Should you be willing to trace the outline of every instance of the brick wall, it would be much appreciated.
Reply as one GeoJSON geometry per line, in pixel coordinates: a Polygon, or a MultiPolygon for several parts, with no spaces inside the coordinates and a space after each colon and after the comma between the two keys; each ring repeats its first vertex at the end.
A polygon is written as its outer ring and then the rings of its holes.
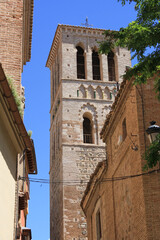
{"type": "Polygon", "coordinates": [[[87,238],[87,229],[86,220],[82,210],[80,207],[80,204],[86,185],[98,162],[103,160],[106,158],[105,151],[104,147],[100,146],[91,146],[85,144],[80,146],[72,145],[67,146],[67,145],[63,147],[63,181],[67,181],[67,187],[64,183],[64,196],[63,194],[64,202],[64,239],[71,240],[69,239],[86,240],[87,238]]]}
{"type": "MultiPolygon", "coordinates": [[[[132,89],[128,89],[128,92],[125,92],[128,96],[125,95],[123,99],[117,107],[118,109],[115,116],[113,125],[110,129],[109,135],[106,142],[108,158],[108,166],[107,177],[117,177],[137,174],[141,173],[141,161],[139,141],[139,134],[137,117],[136,91],[135,87],[132,89]],[[125,118],[126,122],[127,136],[123,141],[123,137],[122,124],[125,118]],[[135,152],[134,147],[138,146],[139,150],[135,152]]],[[[116,181],[112,183],[112,200],[114,217],[113,214],[111,214],[114,219],[114,227],[115,239],[146,239],[146,231],[144,198],[143,193],[143,184],[142,177],[138,177],[140,178],[128,179],[121,181],[116,181]]],[[[107,213],[107,222],[109,222],[109,216],[107,213]]],[[[108,238],[108,231],[106,231],[107,236],[108,238]]],[[[106,199],[111,202],[108,198],[106,199]]],[[[105,206],[107,203],[105,201],[105,206]]]]}
{"type": "Polygon", "coordinates": [[[10,0],[4,1],[6,0],[0,2],[0,61],[7,76],[9,76],[13,78],[15,86],[16,86],[19,94],[21,94],[21,82],[22,60],[22,38],[23,16],[23,1],[21,0],[10,0]]]}
{"type": "MultiPolygon", "coordinates": [[[[143,85],[138,87],[137,96],[138,104],[137,102],[138,116],[138,123],[140,135],[140,147],[141,155],[143,156],[146,149],[149,144],[148,138],[145,131],[148,127],[150,123],[152,120],[156,121],[157,125],[160,125],[160,102],[156,99],[154,89],[154,81],[150,80],[148,85],[143,85]]],[[[160,175],[159,173],[155,173],[150,176],[147,176],[143,177],[144,200],[145,204],[146,219],[147,231],[147,235],[149,240],[153,239],[158,240],[160,237],[160,228],[159,230],[160,222],[160,175]]],[[[142,167],[144,163],[142,159],[142,167]]]]}
{"type": "MultiPolygon", "coordinates": [[[[101,201],[100,207],[102,227],[102,233],[103,239],[109,239],[116,240],[122,239],[143,240],[160,239],[160,233],[159,229],[160,221],[160,177],[159,173],[155,173],[143,176],[113,181],[106,181],[106,179],[110,179],[118,177],[136,175],[142,173],[142,168],[145,162],[143,158],[145,150],[149,143],[146,134],[146,130],[149,125],[149,121],[154,120],[160,125],[160,104],[155,97],[155,93],[153,90],[153,83],[150,79],[147,85],[136,86],[132,86],[132,82],[127,83],[122,91],[117,103],[114,109],[110,120],[103,133],[103,139],[106,143],[107,157],[107,162],[108,166],[105,171],[104,175],[95,188],[90,191],[86,197],[86,202],[83,206],[87,216],[88,232],[88,238],[93,240],[97,238],[93,234],[93,228],[95,220],[93,213],[97,203],[97,200],[101,201]],[[127,134],[125,138],[123,138],[123,122],[126,118],[126,126],[127,134]]],[[[95,181],[96,179],[96,172],[95,174],[95,181]]]]}
{"type": "MultiPolygon", "coordinates": [[[[99,47],[97,41],[103,40],[103,30],[60,25],[57,29],[48,59],[47,64],[51,71],[51,106],[50,115],[51,124],[50,131],[50,178],[61,183],[51,185],[50,192],[50,224],[51,239],[64,240],[87,240],[86,220],[81,208],[80,203],[86,184],[94,170],[98,162],[106,158],[104,144],[100,138],[99,134],[103,125],[106,115],[109,111],[117,93],[116,81],[109,81],[108,76],[108,64],[106,55],[100,56],[101,79],[100,81],[93,80],[92,71],[92,50],[99,47]],[[83,117],[85,113],[90,114],[92,125],[93,144],[85,144],[83,141],[83,117]],[[85,71],[86,79],[77,79],[77,62],[76,58],[77,51],[76,47],[78,44],[84,49],[85,61],[85,71]]],[[[117,81],[122,82],[121,75],[124,73],[126,65],[131,65],[130,58],[130,52],[126,49],[115,49],[115,54],[117,67],[116,69],[117,81]]]]}

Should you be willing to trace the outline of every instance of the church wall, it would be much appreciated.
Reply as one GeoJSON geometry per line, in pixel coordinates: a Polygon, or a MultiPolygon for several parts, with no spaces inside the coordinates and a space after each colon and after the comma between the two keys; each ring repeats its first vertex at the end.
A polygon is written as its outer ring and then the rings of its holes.
{"type": "MultiPolygon", "coordinates": [[[[65,79],[77,79],[77,72],[76,55],[77,51],[76,46],[80,46],[84,49],[84,53],[86,65],[85,71],[86,73],[86,77],[85,78],[89,80],[93,80],[92,71],[92,51],[94,48],[97,52],[99,46],[98,42],[102,41],[104,40],[104,36],[102,35],[103,31],[102,30],[98,31],[80,30],[75,31],[70,29],[71,28],[62,28],[62,42],[63,40],[62,47],[62,78],[65,79]]],[[[130,53],[127,49],[123,48],[118,48],[114,50],[115,55],[116,75],[117,78],[116,81],[122,81],[122,75],[124,74],[126,66],[131,66],[131,60],[130,53]]],[[[109,81],[108,76],[108,67],[107,56],[105,55],[100,55],[101,76],[101,80],[107,82],[105,81],[109,81]]]]}
{"type": "Polygon", "coordinates": [[[105,101],[94,102],[90,102],[83,100],[79,100],[74,99],[74,101],[67,99],[63,102],[63,110],[62,131],[62,139],[63,143],[71,143],[69,144],[75,143],[79,144],[83,143],[83,117],[84,113],[89,113],[92,117],[92,122],[93,136],[94,140],[93,143],[99,145],[103,145],[102,141],[100,139],[99,134],[103,125],[104,119],[105,119],[105,115],[108,110],[109,113],[109,106],[107,109],[107,105],[105,101]],[[104,114],[101,113],[104,111],[104,114]]]}
{"type": "Polygon", "coordinates": [[[50,238],[54,240],[56,235],[56,239],[63,239],[63,200],[62,202],[63,196],[63,174],[62,153],[62,143],[61,139],[62,129],[61,127],[62,123],[62,105],[61,101],[57,101],[60,99],[61,93],[61,86],[60,86],[55,99],[54,106],[52,107],[51,114],[51,118],[50,139],[50,179],[51,183],[50,188],[50,230],[51,228],[50,234],[50,238]]]}
{"type": "Polygon", "coordinates": [[[62,57],[61,54],[61,45],[59,45],[59,47],[56,53],[55,59],[53,64],[51,66],[50,83],[51,83],[50,86],[51,105],[51,107],[53,102],[56,97],[60,83],[62,73],[61,58],[62,57]]]}
{"type": "MultiPolygon", "coordinates": [[[[111,83],[107,85],[106,83],[95,81],[96,82],[87,81],[83,81],[85,82],[79,81],[63,80],[62,97],[63,95],[63,132],[62,141],[71,143],[76,141],[78,143],[83,143],[83,117],[84,113],[90,113],[92,117],[94,133],[94,143],[97,144],[104,145],[100,139],[99,134],[103,125],[105,119],[110,110],[111,105],[114,99],[116,92],[115,84],[111,83]],[[103,91],[104,99],[99,99],[99,95],[98,88],[99,88],[103,91]],[[93,96],[90,92],[90,87],[93,92],[93,96]],[[94,97],[94,90],[96,94],[96,100],[94,97]],[[112,94],[112,99],[110,99],[110,91],[112,94]],[[77,96],[77,91],[79,91],[79,96],[77,96]],[[83,92],[84,94],[86,96],[83,96],[83,92]]],[[[102,98],[102,94],[101,97],[102,98]]]]}
{"type": "MultiPolygon", "coordinates": [[[[92,49],[97,50],[98,46],[97,41],[103,40],[103,30],[82,28],[62,25],[59,29],[55,38],[55,45],[53,45],[53,53],[50,53],[50,58],[47,63],[51,66],[51,106],[50,117],[51,121],[50,134],[50,179],[54,181],[61,181],[61,184],[57,184],[51,185],[50,192],[50,216],[51,226],[50,224],[51,239],[66,240],[87,240],[86,221],[80,206],[81,198],[87,183],[98,162],[106,158],[104,143],[100,139],[99,134],[102,128],[105,119],[110,110],[112,104],[117,93],[117,86],[115,81],[108,81],[108,64],[106,55],[100,55],[100,64],[101,80],[93,80],[92,67],[92,49]],[[91,119],[93,140],[93,144],[83,143],[83,117],[86,113],[91,119]],[[85,64],[85,79],[77,79],[77,45],[81,46],[84,50],[85,64]],[[57,65],[59,62],[59,74],[57,65]],[[56,82],[58,77],[59,85],[56,82]]],[[[128,61],[130,54],[126,49],[122,49],[119,55],[119,49],[115,49],[117,65],[121,58],[123,62],[120,70],[117,66],[117,80],[122,80],[121,73],[125,71],[127,65],[129,65],[128,61]],[[123,56],[124,51],[128,57],[123,56]]]]}
{"type": "MultiPolygon", "coordinates": [[[[106,142],[108,158],[108,169],[105,178],[135,175],[141,173],[141,163],[139,136],[137,109],[136,94],[136,87],[131,88],[126,90],[125,98],[119,102],[118,108],[116,116],[112,121],[109,133],[106,142]],[[122,127],[124,119],[126,119],[126,138],[123,137],[123,127],[122,127]],[[134,146],[138,146],[138,151],[134,150],[134,146]]],[[[115,181],[112,183],[112,202],[107,198],[106,206],[106,210],[107,218],[104,226],[104,230],[106,228],[106,224],[109,220],[109,216],[107,212],[107,202],[111,202],[108,204],[113,204],[114,211],[112,215],[114,214],[114,221],[115,227],[114,231],[115,235],[115,239],[120,239],[124,238],[133,239],[146,239],[145,209],[144,203],[144,199],[142,177],[138,177],[133,179],[129,178],[124,181],[115,181]]],[[[113,234],[106,229],[106,237],[110,237],[109,234],[113,234]]],[[[109,189],[110,182],[106,183],[106,188],[109,189]]],[[[107,195],[108,189],[105,193],[107,195]]]]}
{"type": "MultiPolygon", "coordinates": [[[[144,240],[160,239],[160,233],[159,229],[160,219],[160,208],[158,203],[160,199],[160,190],[159,192],[160,181],[159,174],[155,172],[144,174],[143,166],[146,162],[144,159],[145,148],[150,144],[145,130],[149,127],[149,122],[153,119],[157,121],[158,126],[160,113],[159,103],[155,96],[153,81],[149,78],[148,84],[136,86],[134,86],[132,81],[127,82],[122,90],[119,98],[113,110],[112,115],[109,121],[105,123],[103,135],[102,137],[106,144],[107,156],[107,166],[102,175],[98,176],[97,172],[94,173],[94,180],[97,184],[93,187],[93,181],[88,187],[88,191],[85,195],[85,199],[83,202],[83,208],[87,217],[88,233],[88,240],[95,240],[96,233],[94,225],[96,221],[96,218],[94,212],[98,201],[102,202],[99,207],[101,218],[102,239],[128,239],[135,240],[139,239],[144,240]],[[124,118],[126,121],[126,134],[124,138],[123,126],[124,118]],[[116,178],[113,182],[112,178],[116,178]]],[[[154,169],[159,169],[158,164],[154,169]]]]}
{"type": "MultiPolygon", "coordinates": [[[[150,126],[150,122],[154,120],[159,127],[160,125],[160,103],[155,95],[155,89],[154,87],[156,76],[152,79],[149,79],[147,84],[137,86],[137,100],[138,120],[138,124],[140,135],[139,137],[140,141],[140,152],[143,157],[143,155],[147,148],[150,144],[146,133],[146,129],[150,126]]],[[[160,239],[160,203],[160,178],[159,174],[155,173],[143,177],[143,183],[144,199],[146,215],[147,234],[149,240],[155,239],[156,240],[160,239]]],[[[142,157],[142,168],[144,166],[145,162],[142,157]]],[[[159,169],[159,164],[153,169],[159,169]]]]}
{"type": "MultiPolygon", "coordinates": [[[[62,117],[62,134],[63,156],[62,162],[63,168],[63,181],[68,181],[67,186],[64,185],[64,195],[63,199],[64,215],[64,239],[87,239],[87,231],[86,220],[82,211],[80,207],[80,201],[86,186],[86,184],[94,170],[98,162],[105,159],[105,150],[104,145],[99,138],[99,133],[103,124],[104,120],[106,116],[106,111],[110,112],[109,111],[109,107],[112,103],[112,101],[89,99],[75,97],[77,90],[78,86],[82,83],[80,82],[73,81],[73,85],[70,80],[63,80],[62,101],[63,108],[62,117]],[[83,114],[87,112],[92,115],[94,136],[94,144],[89,144],[83,143],[83,114]]],[[[98,86],[98,83],[93,83],[92,85],[98,86]]],[[[90,85],[85,82],[86,88],[90,85]]],[[[102,83],[102,88],[106,85],[102,83]]]]}
{"type": "Polygon", "coordinates": [[[73,239],[87,239],[87,229],[86,220],[82,210],[80,207],[80,202],[86,187],[86,184],[89,180],[90,176],[93,172],[98,162],[103,160],[106,158],[105,153],[105,148],[101,146],[93,146],[90,144],[77,145],[73,144],[63,144],[63,171],[64,193],[64,223],[64,239],[68,240],[73,239]]]}
{"type": "Polygon", "coordinates": [[[123,176],[127,176],[137,174],[141,172],[141,163],[139,150],[134,152],[134,144],[139,146],[137,115],[136,96],[135,86],[132,91],[126,92],[126,98],[121,101],[116,109],[116,114],[110,124],[109,133],[108,131],[106,140],[107,158],[107,167],[106,171],[97,187],[91,195],[86,213],[90,228],[89,230],[89,240],[94,240],[96,235],[96,229],[94,234],[92,235],[94,228],[93,224],[96,223],[96,218],[94,214],[94,210],[98,200],[101,202],[99,207],[101,218],[101,227],[103,239],[146,239],[145,211],[143,190],[142,177],[113,181],[105,181],[105,179],[110,179],[123,176]],[[123,134],[122,125],[124,119],[126,119],[127,135],[125,139],[121,138],[123,134]]]}

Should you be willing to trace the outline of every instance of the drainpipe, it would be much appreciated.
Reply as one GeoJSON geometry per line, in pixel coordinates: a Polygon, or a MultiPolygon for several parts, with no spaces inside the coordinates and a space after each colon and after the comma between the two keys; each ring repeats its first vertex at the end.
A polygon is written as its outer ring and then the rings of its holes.
{"type": "MultiPolygon", "coordinates": [[[[18,154],[17,165],[17,175],[16,173],[17,177],[17,181],[16,179],[17,183],[16,182],[17,188],[16,194],[17,202],[17,208],[15,213],[16,217],[15,215],[16,220],[16,224],[15,235],[15,240],[17,240],[17,229],[18,223],[19,207],[19,193],[18,195],[19,189],[19,182],[20,178],[19,171],[19,162],[20,158],[18,154]]],[[[23,154],[23,177],[25,176],[25,155],[26,149],[24,149],[23,154]]],[[[23,193],[24,191],[24,183],[25,179],[21,180],[23,181],[23,193]]]]}
{"type": "Polygon", "coordinates": [[[113,175],[112,178],[112,192],[113,196],[112,201],[113,199],[113,206],[114,220],[114,230],[115,236],[115,240],[117,240],[117,235],[116,222],[116,216],[115,209],[116,207],[115,202],[115,198],[114,193],[115,195],[114,190],[114,186],[113,175]]]}
{"type": "Polygon", "coordinates": [[[15,223],[15,240],[17,240],[17,233],[18,219],[19,204],[18,189],[19,191],[19,181],[18,170],[19,168],[18,167],[19,163],[18,165],[19,161],[19,155],[18,155],[17,159],[16,174],[16,179],[17,177],[16,182],[17,189],[16,190],[16,194],[15,198],[17,198],[17,205],[14,207],[16,207],[15,216],[15,220],[16,218],[15,223]]]}
{"type": "Polygon", "coordinates": [[[25,176],[26,178],[25,173],[25,156],[26,148],[23,152],[23,178],[24,176],[23,183],[23,191],[24,193],[24,188],[25,176]]]}

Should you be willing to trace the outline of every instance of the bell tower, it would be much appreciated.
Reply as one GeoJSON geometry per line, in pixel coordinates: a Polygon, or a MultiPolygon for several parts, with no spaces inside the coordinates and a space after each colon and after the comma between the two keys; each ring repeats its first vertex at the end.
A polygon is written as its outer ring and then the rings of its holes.
{"type": "Polygon", "coordinates": [[[124,73],[127,66],[131,66],[130,53],[127,49],[118,48],[109,53],[108,56],[98,54],[98,42],[104,41],[103,29],[98,29],[74,26],[58,25],[51,48],[46,65],[51,71],[50,79],[51,85],[50,133],[50,179],[51,183],[50,188],[50,240],[87,240],[86,221],[80,206],[81,197],[88,181],[98,162],[106,159],[104,145],[99,134],[103,125],[106,116],[109,112],[117,91],[117,87],[122,81],[121,77],[124,73]]]}

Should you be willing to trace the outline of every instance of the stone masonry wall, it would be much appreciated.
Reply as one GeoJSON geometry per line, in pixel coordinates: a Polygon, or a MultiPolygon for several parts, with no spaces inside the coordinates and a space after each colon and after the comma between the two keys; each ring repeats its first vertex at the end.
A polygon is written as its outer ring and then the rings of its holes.
{"type": "MultiPolygon", "coordinates": [[[[77,72],[76,55],[77,51],[76,46],[80,46],[84,49],[86,65],[86,79],[91,80],[93,80],[92,71],[92,50],[94,49],[98,49],[99,45],[98,42],[105,40],[103,34],[104,30],[95,31],[83,29],[76,30],[68,27],[63,27],[62,30],[62,79],[76,79],[77,77],[77,72]]],[[[122,81],[122,75],[123,75],[126,68],[126,66],[131,66],[131,61],[130,52],[126,49],[118,48],[113,52],[115,53],[116,77],[116,81],[122,81]]],[[[107,82],[105,81],[109,81],[108,76],[108,69],[107,56],[105,55],[101,55],[100,59],[101,73],[101,80],[107,82]]]]}
{"type": "Polygon", "coordinates": [[[98,162],[103,160],[106,158],[105,153],[105,147],[100,147],[88,145],[78,145],[80,146],[72,145],[63,145],[63,165],[64,197],[64,239],[69,240],[87,240],[87,229],[86,220],[82,210],[80,206],[81,199],[83,195],[86,185],[98,162]]]}
{"type": "Polygon", "coordinates": [[[21,94],[21,81],[22,59],[22,38],[23,16],[23,1],[21,0],[13,0],[3,1],[4,0],[0,1],[0,61],[2,64],[3,68],[5,71],[6,75],[12,77],[14,81],[14,83],[17,88],[18,93],[21,94]]]}
{"type": "MultiPolygon", "coordinates": [[[[80,202],[87,183],[96,166],[98,162],[105,159],[105,149],[103,144],[99,137],[99,133],[103,124],[107,111],[109,112],[110,107],[112,103],[112,99],[94,99],[90,94],[88,98],[83,98],[83,96],[77,97],[76,98],[77,90],[81,85],[83,81],[62,80],[62,103],[63,107],[62,116],[62,136],[63,154],[62,158],[63,172],[63,181],[67,181],[67,186],[64,185],[63,194],[63,201],[64,213],[63,217],[64,225],[64,239],[70,239],[83,240],[87,239],[87,231],[86,220],[80,206],[80,202]],[[83,116],[86,112],[91,114],[92,118],[93,126],[94,144],[89,144],[83,143],[83,116]]],[[[90,86],[96,89],[98,87],[105,88],[106,83],[96,81],[93,83],[85,81],[83,84],[86,89],[90,86]]],[[[108,86],[109,92],[115,87],[113,83],[108,86]]]]}
{"type": "Polygon", "coordinates": [[[115,49],[116,80],[111,82],[108,78],[108,64],[106,55],[100,55],[101,81],[93,81],[92,70],[92,49],[98,49],[98,45],[97,41],[103,40],[103,30],[60,25],[57,31],[48,62],[51,72],[51,104],[50,117],[51,121],[50,134],[50,178],[55,181],[61,181],[61,184],[57,184],[51,185],[50,193],[51,229],[50,227],[51,239],[58,240],[87,240],[86,221],[80,205],[81,198],[87,183],[98,162],[106,159],[104,145],[99,135],[105,119],[110,110],[112,104],[117,93],[117,88],[116,81],[122,81],[121,75],[123,74],[127,66],[131,66],[130,55],[128,49],[115,49]],[[88,113],[91,117],[92,126],[93,144],[89,144],[83,143],[83,115],[88,113]],[[79,45],[84,49],[85,63],[85,71],[86,79],[77,79],[77,64],[76,55],[77,51],[76,46],[79,45]]]}
{"type": "Polygon", "coordinates": [[[63,196],[63,175],[62,154],[61,136],[62,132],[60,126],[62,125],[61,121],[61,117],[62,107],[60,103],[58,104],[56,113],[55,111],[54,114],[54,118],[53,120],[53,115],[51,115],[51,119],[52,123],[50,130],[50,182],[51,180],[50,190],[50,238],[56,240],[63,239],[63,200],[62,202],[63,196]]]}

